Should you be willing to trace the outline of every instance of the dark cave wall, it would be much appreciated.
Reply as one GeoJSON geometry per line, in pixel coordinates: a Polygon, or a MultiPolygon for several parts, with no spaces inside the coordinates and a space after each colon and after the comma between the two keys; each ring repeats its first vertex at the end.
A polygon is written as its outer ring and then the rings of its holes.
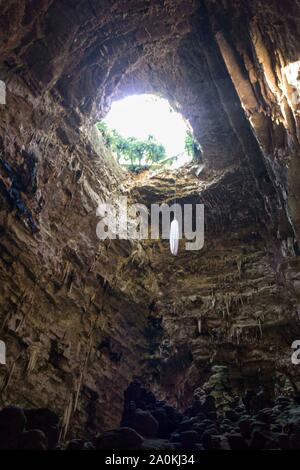
{"type": "MultiPolygon", "coordinates": [[[[233,391],[241,396],[249,389],[257,389],[262,385],[271,397],[282,392],[285,386],[299,388],[298,370],[291,362],[291,345],[300,332],[298,309],[299,301],[298,277],[299,259],[292,255],[293,248],[288,241],[281,242],[270,229],[270,216],[266,210],[259,188],[255,189],[247,171],[241,168],[218,171],[204,170],[200,179],[184,171],[177,178],[177,200],[181,203],[203,203],[205,207],[205,245],[200,252],[189,252],[184,249],[185,240],[181,241],[178,257],[170,257],[168,242],[149,243],[152,249],[151,266],[158,275],[158,293],[153,310],[148,320],[150,330],[148,366],[146,371],[149,381],[159,394],[169,401],[184,408],[190,404],[194,390],[200,388],[209,380],[214,365],[229,367],[229,381],[233,391]]],[[[172,174],[159,178],[149,177],[133,189],[134,197],[143,201],[160,202],[163,193],[172,202],[174,195],[172,174]]]]}
{"type": "Polygon", "coordinates": [[[289,82],[286,67],[299,60],[299,32],[300,10],[299,2],[282,2],[274,0],[267,4],[259,1],[249,2],[220,2],[213,10],[210,2],[205,2],[210,15],[212,28],[229,73],[251,126],[262,150],[269,175],[281,198],[298,238],[299,228],[299,215],[298,211],[299,189],[298,177],[299,169],[299,102],[297,89],[298,84],[289,82]],[[232,3],[232,10],[228,7],[232,3]]]}
{"type": "Polygon", "coordinates": [[[145,288],[127,279],[132,247],[128,244],[108,246],[100,243],[96,236],[96,209],[100,200],[107,200],[121,189],[122,176],[113,163],[112,156],[103,149],[98,155],[85,135],[75,139],[73,129],[61,117],[61,108],[46,100],[34,105],[27,100],[29,90],[11,82],[6,104],[1,114],[1,130],[0,223],[1,227],[0,246],[1,270],[1,339],[7,342],[7,367],[1,367],[1,404],[15,403],[27,407],[48,406],[55,409],[62,418],[69,406],[72,411],[72,434],[77,433],[79,423],[82,432],[87,424],[87,408],[97,393],[95,422],[101,429],[118,424],[123,403],[123,391],[133,375],[139,373],[140,365],[136,359],[143,344],[144,313],[147,309],[148,300],[145,288]],[[134,297],[129,293],[134,284],[134,297]],[[125,338],[124,331],[131,331],[125,338]]]}
{"type": "MultiPolygon", "coordinates": [[[[292,15],[277,25],[279,16],[286,18],[278,8],[278,2],[250,2],[144,1],[0,1],[0,77],[7,85],[7,105],[0,108],[0,184],[1,338],[8,343],[8,366],[1,369],[1,403],[55,407],[62,419],[65,432],[67,414],[71,411],[70,431],[75,435],[88,424],[88,404],[96,400],[95,424],[102,429],[117,425],[122,407],[123,391],[134,376],[145,375],[153,384],[153,358],[162,367],[155,379],[155,387],[165,396],[173,388],[172,375],[177,370],[175,381],[181,404],[186,404],[193,388],[201,384],[213,364],[235,362],[237,376],[258,367],[269,377],[273,367],[291,367],[288,354],[290,343],[298,334],[297,308],[299,295],[298,266],[294,241],[298,228],[297,175],[298,147],[296,110],[292,109],[287,96],[280,102],[283,65],[297,59],[298,44],[295,23],[298,17],[298,2],[294,2],[292,15]],[[126,175],[121,174],[104,148],[97,154],[89,139],[91,126],[108,108],[111,100],[133,91],[153,91],[163,94],[188,119],[202,145],[206,169],[199,181],[188,173],[181,182],[184,198],[194,201],[202,200],[207,205],[209,225],[208,245],[202,253],[185,259],[185,254],[172,264],[173,279],[168,271],[169,253],[165,245],[161,248],[119,242],[100,244],[96,237],[96,208],[99,200],[106,200],[133,185],[126,175]],[[158,314],[164,317],[165,338],[183,354],[173,363],[161,344],[162,357],[149,358],[149,342],[145,331],[152,302],[158,305],[158,314]],[[183,298],[173,322],[168,319],[170,306],[177,293],[164,291],[171,278],[183,298]],[[208,316],[206,337],[197,336],[198,315],[208,316]],[[249,307],[242,306],[240,299],[254,288],[249,307]],[[246,217],[246,224],[238,223],[233,234],[230,219],[246,217]],[[180,284],[180,262],[185,264],[185,282],[180,284]],[[238,267],[245,257],[247,267],[241,279],[238,267]],[[274,361],[271,344],[284,362],[274,361]],[[257,316],[262,311],[267,320],[261,320],[262,336],[257,316]],[[262,239],[252,240],[253,233],[259,232],[262,239]],[[256,42],[258,24],[262,40],[256,42]],[[205,271],[211,281],[205,284],[205,271]],[[194,290],[198,297],[193,305],[194,290]]],[[[154,181],[162,197],[168,200],[174,189],[171,177],[171,186],[161,181],[154,181]]],[[[131,197],[138,198],[143,194],[135,189],[131,197]]],[[[85,431],[93,434],[93,425],[85,431]]]]}

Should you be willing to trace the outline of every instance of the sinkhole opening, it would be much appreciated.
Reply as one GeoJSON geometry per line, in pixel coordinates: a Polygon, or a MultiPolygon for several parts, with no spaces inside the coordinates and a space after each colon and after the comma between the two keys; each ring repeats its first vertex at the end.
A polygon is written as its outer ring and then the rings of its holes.
{"type": "Polygon", "coordinates": [[[104,119],[96,124],[105,145],[109,147],[118,163],[127,170],[135,172],[146,170],[175,169],[193,161],[199,161],[201,154],[201,147],[194,137],[190,125],[179,112],[175,111],[167,100],[156,95],[150,94],[130,95],[123,99],[113,102],[110,110],[104,119]]]}

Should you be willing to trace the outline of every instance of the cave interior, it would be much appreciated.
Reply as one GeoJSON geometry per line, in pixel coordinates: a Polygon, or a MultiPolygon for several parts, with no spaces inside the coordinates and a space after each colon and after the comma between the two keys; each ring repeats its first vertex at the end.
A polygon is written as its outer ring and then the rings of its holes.
{"type": "Polygon", "coordinates": [[[0,0],[0,80],[5,86],[5,103],[0,104],[0,339],[6,348],[6,364],[0,364],[0,448],[23,449],[69,448],[218,449],[300,449],[300,381],[297,364],[292,359],[293,343],[300,338],[300,131],[300,2],[293,0],[183,0],[0,0]],[[154,93],[164,98],[187,120],[202,148],[201,162],[136,178],[120,168],[97,134],[95,123],[107,115],[113,101],[139,93],[154,93]],[[96,233],[98,203],[126,196],[134,203],[158,204],[174,202],[174,189],[179,204],[205,204],[205,243],[200,251],[186,251],[181,240],[178,256],[171,256],[167,240],[99,240],[96,233]]]}

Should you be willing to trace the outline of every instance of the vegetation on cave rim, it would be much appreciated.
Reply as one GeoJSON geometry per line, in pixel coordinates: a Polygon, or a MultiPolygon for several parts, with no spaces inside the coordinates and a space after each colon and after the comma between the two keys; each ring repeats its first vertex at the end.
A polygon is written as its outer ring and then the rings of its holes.
{"type": "MultiPolygon", "coordinates": [[[[180,154],[172,157],[167,157],[165,147],[157,141],[153,135],[149,135],[146,140],[141,140],[134,137],[124,137],[120,135],[116,129],[110,129],[104,121],[96,123],[96,125],[102,136],[105,145],[109,147],[115,155],[118,162],[120,164],[133,172],[137,172],[146,169],[156,169],[160,167],[169,167],[172,163],[176,161],[180,154]]],[[[185,141],[185,151],[193,160],[197,160],[202,147],[194,140],[192,133],[188,132],[185,141]]]]}

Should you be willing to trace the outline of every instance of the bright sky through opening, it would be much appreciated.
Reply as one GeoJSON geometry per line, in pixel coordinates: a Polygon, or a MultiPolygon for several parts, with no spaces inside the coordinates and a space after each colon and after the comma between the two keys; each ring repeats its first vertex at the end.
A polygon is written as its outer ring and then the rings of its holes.
{"type": "Polygon", "coordinates": [[[192,159],[186,153],[184,148],[186,135],[189,129],[186,123],[181,115],[173,110],[167,100],[158,97],[153,95],[133,95],[113,103],[111,109],[104,120],[109,127],[116,130],[124,137],[135,137],[142,140],[146,139],[148,135],[152,135],[165,147],[166,151],[167,157],[172,157],[183,153],[185,154],[179,156],[177,161],[171,166],[174,168],[181,166],[192,159]]]}

